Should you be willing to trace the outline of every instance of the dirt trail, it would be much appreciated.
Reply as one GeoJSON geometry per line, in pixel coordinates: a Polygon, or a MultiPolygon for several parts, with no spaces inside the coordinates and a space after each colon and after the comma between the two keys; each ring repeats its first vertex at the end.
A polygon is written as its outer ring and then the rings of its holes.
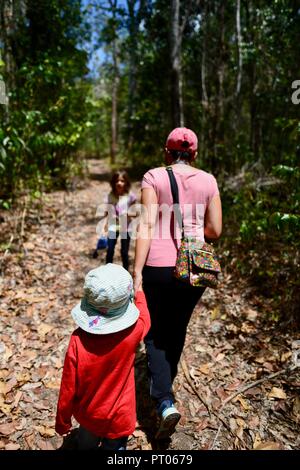
{"type": "MultiPolygon", "coordinates": [[[[63,441],[54,431],[54,421],[63,360],[69,337],[74,328],[69,309],[81,298],[83,280],[87,271],[104,262],[104,252],[95,260],[90,257],[96,242],[96,210],[105,192],[109,190],[107,166],[103,162],[89,161],[90,177],[83,188],[68,193],[61,191],[46,195],[39,214],[33,208],[26,212],[22,250],[10,246],[2,260],[0,284],[0,449],[58,449],[63,441]]],[[[175,386],[177,405],[183,416],[171,441],[158,445],[153,439],[156,417],[148,398],[145,354],[142,344],[139,349],[136,364],[138,419],[136,431],[129,441],[129,449],[250,449],[254,448],[287,449],[298,449],[300,445],[299,431],[300,403],[295,391],[300,384],[299,368],[287,373],[282,372],[269,381],[266,377],[289,368],[292,364],[292,335],[277,334],[276,326],[263,322],[264,302],[252,296],[250,291],[225,274],[221,288],[217,291],[207,290],[192,316],[185,348],[175,386]],[[254,383],[252,387],[242,393],[237,392],[246,385],[254,383]]],[[[139,195],[139,182],[133,183],[133,190],[139,195]]],[[[115,262],[120,263],[119,242],[115,262]]],[[[134,242],[129,251],[133,259],[134,242]]]]}

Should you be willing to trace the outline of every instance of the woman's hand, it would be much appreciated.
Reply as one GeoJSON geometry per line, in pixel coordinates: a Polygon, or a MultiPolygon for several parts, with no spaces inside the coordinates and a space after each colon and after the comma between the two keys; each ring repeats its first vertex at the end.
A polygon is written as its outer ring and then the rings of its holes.
{"type": "Polygon", "coordinates": [[[138,271],[136,271],[133,273],[133,277],[134,285],[133,283],[134,292],[142,291],[142,273],[138,271]]]}

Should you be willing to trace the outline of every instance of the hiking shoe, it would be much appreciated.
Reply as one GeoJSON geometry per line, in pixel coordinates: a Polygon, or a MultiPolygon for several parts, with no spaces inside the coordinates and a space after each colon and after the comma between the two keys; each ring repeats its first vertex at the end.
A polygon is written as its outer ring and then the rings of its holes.
{"type": "Polygon", "coordinates": [[[163,409],[161,413],[159,428],[154,438],[158,440],[168,439],[174,432],[177,424],[181,417],[181,415],[172,402],[168,401],[168,403],[163,409]]]}

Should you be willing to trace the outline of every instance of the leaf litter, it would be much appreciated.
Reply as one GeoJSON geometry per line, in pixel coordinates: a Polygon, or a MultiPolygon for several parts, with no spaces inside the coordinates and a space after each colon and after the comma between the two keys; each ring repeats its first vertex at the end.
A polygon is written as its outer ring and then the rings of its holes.
{"type": "MultiPolygon", "coordinates": [[[[153,439],[158,419],[148,395],[145,349],[142,342],[138,350],[136,364],[137,408],[137,429],[129,439],[128,448],[133,450],[166,449],[182,450],[221,449],[291,450],[300,448],[299,428],[300,418],[300,404],[297,390],[300,384],[299,367],[294,366],[292,343],[299,339],[294,331],[287,333],[278,330],[278,325],[264,319],[264,312],[269,311],[267,299],[252,296],[248,286],[240,280],[238,288],[233,277],[225,272],[221,287],[216,291],[207,289],[193,314],[189,325],[184,352],[174,386],[176,404],[182,416],[176,432],[168,442],[158,443],[153,439]]],[[[44,196],[42,203],[28,210],[21,241],[15,242],[5,254],[1,253],[0,304],[0,450],[32,449],[53,450],[62,447],[63,439],[54,432],[55,415],[64,355],[70,335],[75,326],[69,311],[82,296],[82,282],[87,271],[104,262],[105,253],[101,252],[96,260],[90,257],[96,243],[97,207],[102,201],[104,193],[110,189],[106,163],[90,160],[91,172],[98,177],[84,181],[85,186],[71,192],[59,191],[44,196]]],[[[18,227],[18,213],[4,213],[2,237],[6,242],[10,239],[12,227],[18,227]]],[[[139,194],[140,182],[134,182],[133,190],[139,194]]],[[[120,263],[120,251],[117,247],[115,262],[120,263]]],[[[133,260],[134,243],[131,243],[130,253],[133,260]]]]}

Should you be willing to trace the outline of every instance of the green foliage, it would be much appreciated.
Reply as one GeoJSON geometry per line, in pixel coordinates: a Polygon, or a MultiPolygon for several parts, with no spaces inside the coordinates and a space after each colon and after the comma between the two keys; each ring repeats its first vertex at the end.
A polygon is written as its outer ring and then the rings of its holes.
{"type": "Polygon", "coordinates": [[[12,41],[18,52],[15,64],[14,76],[3,74],[10,91],[10,101],[8,110],[0,105],[3,122],[0,126],[0,172],[2,183],[0,191],[0,199],[4,201],[13,197],[21,191],[30,190],[33,194],[37,190],[47,190],[54,186],[67,185],[70,174],[81,166],[81,162],[77,161],[77,150],[88,125],[86,97],[90,86],[83,78],[87,71],[86,64],[88,54],[79,48],[80,44],[87,36],[87,29],[82,23],[81,2],[77,0],[73,2],[62,2],[58,0],[46,0],[42,2],[27,0],[26,17],[19,17],[12,41]]]}
{"type": "Polygon", "coordinates": [[[299,209],[300,193],[300,170],[295,156],[286,156],[282,164],[275,165],[270,173],[265,172],[260,168],[260,176],[253,170],[244,173],[242,182],[238,191],[232,189],[232,185],[228,184],[223,193],[223,201],[226,229],[224,244],[228,247],[231,253],[238,261],[232,268],[236,268],[244,275],[251,279],[253,283],[264,296],[272,298],[274,317],[288,321],[293,320],[297,321],[300,285],[298,273],[299,269],[300,240],[298,235],[300,231],[300,213],[299,209]]]}

